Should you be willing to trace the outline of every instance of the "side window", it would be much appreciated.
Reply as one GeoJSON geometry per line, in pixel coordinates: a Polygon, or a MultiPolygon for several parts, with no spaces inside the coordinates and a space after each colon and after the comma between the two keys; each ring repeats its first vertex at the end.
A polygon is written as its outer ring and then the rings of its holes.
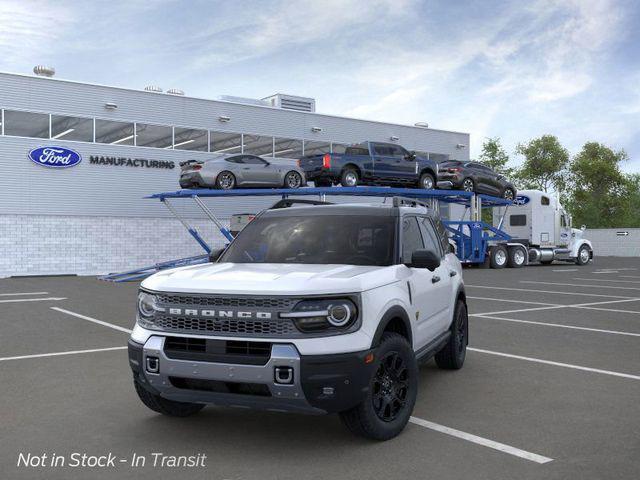
{"type": "Polygon", "coordinates": [[[226,158],[226,161],[232,163],[244,163],[243,158],[243,156],[233,156],[235,157],[230,157],[226,158]]]}
{"type": "Polygon", "coordinates": [[[391,151],[391,155],[395,157],[403,158],[409,153],[401,147],[399,146],[388,146],[389,150],[391,151]]]}
{"type": "Polygon", "coordinates": [[[442,246],[440,241],[429,218],[425,217],[421,217],[419,221],[420,221],[421,229],[423,234],[425,249],[431,250],[442,257],[443,255],[442,246]]]}
{"type": "Polygon", "coordinates": [[[248,156],[244,156],[244,161],[243,163],[255,165],[262,165],[266,164],[266,161],[259,157],[250,155],[246,155],[248,156]]]}
{"type": "Polygon", "coordinates": [[[374,144],[374,150],[376,154],[377,155],[386,156],[391,155],[391,151],[390,148],[385,145],[374,144]]]}
{"type": "Polygon", "coordinates": [[[510,218],[510,226],[526,226],[526,215],[522,214],[517,214],[519,215],[511,215],[510,218]]]}
{"type": "Polygon", "coordinates": [[[432,220],[439,238],[444,254],[449,253],[450,249],[449,237],[448,232],[443,223],[439,218],[433,218],[432,220]]]}
{"type": "Polygon", "coordinates": [[[411,263],[412,253],[416,250],[424,248],[424,245],[416,217],[411,216],[403,218],[402,223],[402,263],[411,263]]]}
{"type": "Polygon", "coordinates": [[[541,205],[546,206],[550,205],[550,201],[549,197],[543,196],[541,198],[541,205]]]}

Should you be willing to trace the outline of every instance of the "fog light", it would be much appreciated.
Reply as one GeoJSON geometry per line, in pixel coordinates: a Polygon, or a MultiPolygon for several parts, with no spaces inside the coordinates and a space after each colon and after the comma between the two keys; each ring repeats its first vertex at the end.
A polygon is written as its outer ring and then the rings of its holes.
{"type": "Polygon", "coordinates": [[[159,361],[158,357],[153,357],[147,356],[146,359],[146,372],[155,374],[159,373],[159,361]]]}

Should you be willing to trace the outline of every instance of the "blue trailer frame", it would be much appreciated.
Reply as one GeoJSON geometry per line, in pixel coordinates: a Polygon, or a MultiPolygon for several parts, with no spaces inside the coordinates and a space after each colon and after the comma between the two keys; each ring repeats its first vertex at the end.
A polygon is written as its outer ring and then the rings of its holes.
{"type": "Polygon", "coordinates": [[[223,198],[247,196],[279,196],[283,199],[302,196],[319,196],[322,201],[327,196],[349,196],[382,197],[386,198],[401,197],[410,199],[431,201],[430,207],[437,211],[438,201],[466,206],[465,213],[469,208],[471,220],[447,220],[443,222],[450,233],[456,245],[456,253],[461,262],[467,264],[483,263],[487,256],[491,242],[509,241],[511,237],[499,228],[487,224],[480,219],[481,208],[511,205],[511,201],[496,197],[470,192],[450,190],[428,190],[405,188],[375,187],[306,187],[299,189],[243,189],[229,190],[189,189],[154,194],[144,198],[160,200],[183,225],[188,232],[205,251],[206,255],[179,259],[160,263],[151,266],[120,273],[105,275],[102,279],[116,282],[135,280],[142,278],[163,269],[192,264],[204,263],[212,249],[194,227],[178,214],[171,202],[175,199],[192,199],[217,227],[226,240],[232,241],[234,237],[202,200],[202,198],[223,198]]]}

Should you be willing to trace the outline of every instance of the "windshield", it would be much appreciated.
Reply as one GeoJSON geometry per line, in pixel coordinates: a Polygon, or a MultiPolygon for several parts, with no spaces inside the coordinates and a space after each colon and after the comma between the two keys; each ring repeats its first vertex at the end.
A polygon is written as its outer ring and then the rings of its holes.
{"type": "Polygon", "coordinates": [[[323,216],[314,216],[258,217],[247,225],[220,258],[219,262],[246,263],[287,263],[368,265],[385,266],[393,264],[396,217],[386,216],[323,216]]]}

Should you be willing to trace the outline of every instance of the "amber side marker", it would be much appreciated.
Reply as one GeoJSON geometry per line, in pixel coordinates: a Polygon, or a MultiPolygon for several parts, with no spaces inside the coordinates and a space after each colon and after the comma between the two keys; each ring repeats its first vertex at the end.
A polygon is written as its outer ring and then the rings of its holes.
{"type": "Polygon", "coordinates": [[[372,353],[368,353],[365,357],[364,362],[366,363],[364,364],[369,364],[373,362],[374,360],[374,354],[372,353]]]}

